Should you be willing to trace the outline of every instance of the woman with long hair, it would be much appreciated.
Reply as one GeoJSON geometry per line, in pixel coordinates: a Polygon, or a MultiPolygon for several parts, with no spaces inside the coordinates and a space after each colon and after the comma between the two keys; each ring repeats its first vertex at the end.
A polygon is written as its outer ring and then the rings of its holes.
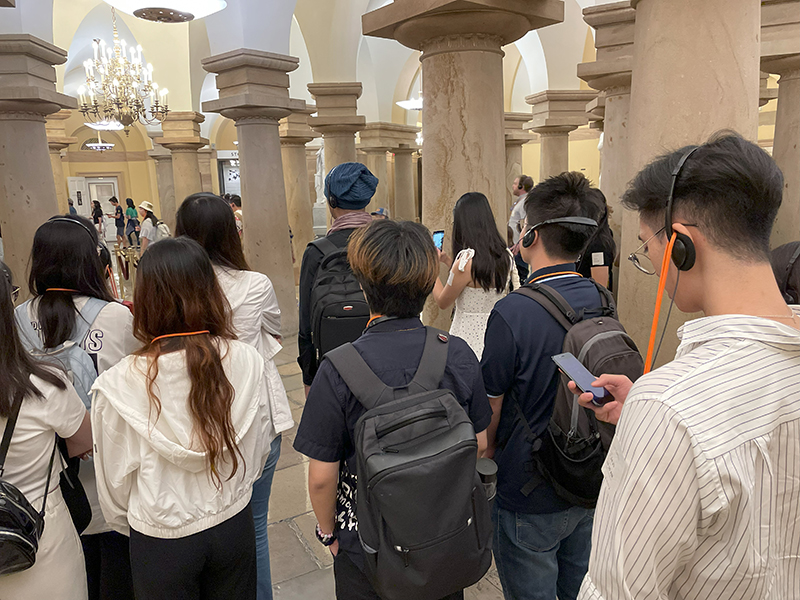
{"type": "Polygon", "coordinates": [[[613,267],[616,257],[616,244],[614,240],[613,233],[609,225],[609,208],[604,194],[598,189],[591,189],[591,197],[597,208],[597,213],[592,217],[597,221],[598,225],[576,264],[576,271],[585,277],[590,277],[613,292],[614,287],[613,276],[613,267]]]}
{"type": "Polygon", "coordinates": [[[126,225],[126,231],[125,229],[126,236],[130,245],[139,245],[139,231],[140,225],[138,217],[138,213],[136,209],[132,198],[126,198],[126,202],[127,208],[125,209],[126,225]],[[134,242],[134,237],[136,241],[134,242]]]}
{"type": "Polygon", "coordinates": [[[101,206],[99,201],[95,200],[92,203],[92,217],[93,223],[98,233],[98,234],[102,236],[103,230],[103,220],[104,214],[101,206]]]}
{"type": "Polygon", "coordinates": [[[255,598],[257,581],[255,535],[250,501],[254,482],[261,475],[273,436],[263,358],[254,348],[235,339],[228,306],[205,250],[193,240],[184,237],[160,241],[141,258],[134,298],[134,333],[144,346],[95,380],[92,419],[95,435],[95,459],[101,507],[115,530],[130,533],[131,564],[136,597],[150,600],[255,598]]]}
{"type": "Polygon", "coordinates": [[[480,360],[483,351],[484,335],[489,315],[496,302],[512,290],[519,287],[519,278],[513,262],[513,258],[498,230],[488,199],[482,193],[472,192],[462,195],[455,205],[453,212],[452,247],[453,260],[444,252],[439,252],[440,261],[450,267],[450,273],[446,283],[442,284],[438,277],[433,292],[434,298],[440,309],[445,310],[455,304],[455,312],[449,333],[465,339],[480,360]]]}
{"type": "MultiPolygon", "coordinates": [[[[76,343],[89,355],[99,375],[139,347],[133,335],[133,317],[127,308],[114,300],[108,288],[99,253],[99,239],[89,220],[76,216],[58,216],[47,221],[36,231],[31,256],[31,269],[28,283],[32,299],[17,308],[20,319],[28,319],[33,330],[38,333],[38,350],[51,351],[67,343],[76,343]]],[[[93,465],[90,460],[80,465],[80,478],[92,508],[92,520],[81,536],[86,560],[86,569],[89,581],[90,600],[131,599],[133,594],[131,585],[127,538],[112,531],[103,517],[97,496],[93,465]]]]}
{"type": "Polygon", "coordinates": [[[42,598],[57,600],[86,600],[87,585],[80,543],[59,487],[60,465],[51,463],[56,435],[65,438],[69,455],[78,456],[91,450],[92,442],[89,415],[73,387],[67,382],[65,373],[33,358],[23,347],[16,327],[12,296],[13,292],[10,270],[0,262],[0,432],[4,431],[8,421],[14,412],[19,411],[4,464],[3,479],[16,487],[37,511],[43,506],[49,468],[51,469],[44,513],[45,526],[40,539],[34,565],[27,570],[0,576],[0,598],[19,600],[38,600],[42,598]]]}
{"type": "Polygon", "coordinates": [[[271,281],[267,276],[250,270],[244,256],[233,212],[223,198],[209,193],[198,193],[187,197],[178,209],[176,217],[176,235],[190,237],[199,243],[209,255],[222,290],[232,310],[233,327],[238,339],[256,348],[265,359],[274,437],[270,454],[262,474],[254,486],[252,503],[258,558],[258,600],[271,600],[272,594],[267,528],[269,499],[272,481],[281,450],[281,432],[290,429],[293,425],[289,403],[278,371],[273,359],[280,349],[280,311],[271,281]]]}
{"type": "Polygon", "coordinates": [[[138,235],[140,244],[140,255],[144,254],[148,247],[158,240],[158,220],[153,211],[155,207],[148,201],[143,201],[138,208],[138,213],[140,217],[140,230],[138,235]]]}

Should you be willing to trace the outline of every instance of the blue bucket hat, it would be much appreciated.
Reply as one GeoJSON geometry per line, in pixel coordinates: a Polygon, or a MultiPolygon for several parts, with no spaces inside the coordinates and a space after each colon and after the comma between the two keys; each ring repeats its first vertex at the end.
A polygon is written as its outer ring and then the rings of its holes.
{"type": "Polygon", "coordinates": [[[365,208],[369,203],[374,194],[379,181],[362,163],[348,162],[336,166],[326,175],[324,190],[325,196],[330,200],[332,196],[336,199],[338,207],[347,210],[357,210],[365,208]]]}

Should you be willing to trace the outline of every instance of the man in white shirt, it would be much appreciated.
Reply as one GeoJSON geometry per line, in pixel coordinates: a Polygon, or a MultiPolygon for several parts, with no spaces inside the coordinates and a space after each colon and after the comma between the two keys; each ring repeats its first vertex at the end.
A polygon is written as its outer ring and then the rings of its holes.
{"type": "MultiPolygon", "coordinates": [[[[641,248],[630,257],[642,270],[659,273],[672,229],[678,241],[667,262],[666,289],[678,308],[686,312],[703,311],[704,317],[687,322],[679,331],[681,342],[675,360],[638,380],[633,386],[623,377],[603,374],[594,384],[610,390],[615,400],[594,412],[602,419],[619,425],[603,469],[605,478],[595,515],[589,571],[581,589],[579,600],[715,599],[735,600],[800,598],[800,317],[800,307],[788,307],[778,289],[769,263],[770,233],[782,198],[783,176],[763,149],[729,132],[695,149],[685,148],[656,159],[636,176],[622,202],[639,213],[641,248]]],[[[591,394],[582,395],[581,404],[590,407],[591,394]]]]}
{"type": "Polygon", "coordinates": [[[512,207],[511,214],[508,224],[516,237],[521,231],[519,224],[525,217],[525,211],[524,204],[528,194],[534,186],[533,178],[523,174],[516,178],[512,186],[512,194],[515,198],[512,207]]]}

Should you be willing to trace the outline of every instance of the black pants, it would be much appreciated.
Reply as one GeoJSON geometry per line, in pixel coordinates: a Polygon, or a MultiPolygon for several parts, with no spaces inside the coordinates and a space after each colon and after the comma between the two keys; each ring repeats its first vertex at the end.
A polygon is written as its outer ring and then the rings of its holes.
{"type": "Polygon", "coordinates": [[[131,530],[130,546],[133,581],[137,600],[256,600],[257,577],[255,535],[252,512],[250,505],[233,517],[207,530],[183,538],[171,539],[154,538],[131,530]]]}
{"type": "MultiPolygon", "coordinates": [[[[339,552],[334,561],[335,588],[337,600],[382,600],[375,592],[366,575],[352,560],[345,552],[339,552]]],[[[464,600],[463,590],[446,596],[440,600],[464,600]]]]}
{"type": "Polygon", "coordinates": [[[131,572],[128,537],[115,532],[104,533],[81,536],[85,559],[89,596],[89,600],[133,600],[134,596],[131,572]]]}

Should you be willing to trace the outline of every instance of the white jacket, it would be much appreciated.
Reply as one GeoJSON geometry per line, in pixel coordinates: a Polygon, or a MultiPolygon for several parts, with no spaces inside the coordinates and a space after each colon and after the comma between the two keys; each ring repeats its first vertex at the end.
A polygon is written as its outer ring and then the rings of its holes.
{"type": "Polygon", "coordinates": [[[144,357],[129,356],[97,378],[92,389],[94,393],[91,411],[95,466],[100,504],[106,520],[117,531],[127,535],[129,526],[140,533],[159,538],[180,538],[208,529],[237,514],[250,502],[253,482],[261,475],[273,436],[263,358],[251,347],[239,341],[229,341],[227,349],[221,341],[224,370],[235,391],[231,417],[241,455],[236,474],[229,480],[230,462],[218,460],[222,484],[221,491],[214,487],[204,450],[200,450],[187,404],[190,385],[184,352],[174,352],[159,357],[156,392],[162,404],[160,416],[151,408],[144,374],[148,368],[144,357]]]}
{"type": "Polygon", "coordinates": [[[215,265],[214,269],[221,287],[231,307],[233,315],[233,325],[239,340],[256,348],[264,357],[270,404],[275,435],[292,428],[294,424],[288,399],[279,372],[272,358],[281,350],[281,344],[273,337],[280,334],[280,310],[271,281],[266,275],[257,272],[233,270],[215,265]]]}

